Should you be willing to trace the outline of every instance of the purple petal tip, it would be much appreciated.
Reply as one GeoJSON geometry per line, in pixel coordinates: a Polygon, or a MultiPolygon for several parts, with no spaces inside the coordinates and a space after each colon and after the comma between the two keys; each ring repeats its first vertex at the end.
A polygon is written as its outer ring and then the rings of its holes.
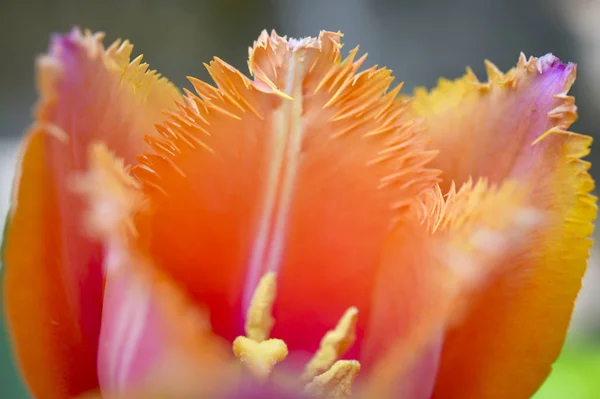
{"type": "Polygon", "coordinates": [[[563,63],[560,59],[551,53],[550,53],[538,58],[538,63],[541,68],[542,73],[549,71],[555,70],[562,71],[570,73],[577,67],[574,63],[568,62],[567,64],[563,63]]]}

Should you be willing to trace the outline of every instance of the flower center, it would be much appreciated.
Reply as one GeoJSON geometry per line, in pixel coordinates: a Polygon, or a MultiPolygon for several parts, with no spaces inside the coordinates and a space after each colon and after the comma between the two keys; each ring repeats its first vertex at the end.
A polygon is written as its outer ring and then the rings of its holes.
{"type": "MultiPolygon", "coordinates": [[[[351,386],[360,369],[360,363],[355,360],[338,360],[354,343],[356,339],[356,324],[358,316],[358,310],[354,307],[350,307],[340,319],[334,329],[327,332],[321,340],[319,348],[305,367],[299,379],[306,393],[317,398],[345,399],[351,396],[351,386]]],[[[252,376],[260,382],[266,382],[276,364],[284,360],[288,354],[288,347],[282,339],[269,338],[275,321],[272,315],[272,310],[276,295],[276,274],[271,272],[264,275],[259,282],[252,298],[247,314],[245,329],[246,336],[237,337],[233,343],[233,352],[252,376]]]]}

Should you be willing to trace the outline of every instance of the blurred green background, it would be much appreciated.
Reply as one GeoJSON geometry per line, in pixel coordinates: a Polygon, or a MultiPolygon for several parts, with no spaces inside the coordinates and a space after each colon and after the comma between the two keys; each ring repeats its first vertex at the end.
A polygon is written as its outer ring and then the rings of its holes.
{"type": "MultiPolygon", "coordinates": [[[[433,86],[439,76],[458,77],[469,64],[480,77],[484,76],[483,60],[488,58],[505,71],[515,64],[520,51],[537,56],[552,52],[562,59],[578,62],[579,77],[573,91],[580,110],[580,119],[573,129],[596,136],[600,118],[600,0],[330,0],[223,0],[219,1],[159,0],[86,1],[82,0],[3,0],[0,6],[0,142],[0,215],[6,214],[18,142],[30,120],[30,111],[35,101],[33,70],[35,56],[45,51],[51,32],[66,32],[74,25],[107,32],[106,43],[121,37],[130,39],[136,45],[135,54],[143,53],[147,62],[179,85],[190,87],[184,76],[191,75],[204,79],[208,78],[202,64],[217,55],[244,71],[248,47],[263,29],[274,29],[290,36],[313,36],[323,29],[344,31],[346,50],[360,44],[363,51],[370,54],[368,63],[389,66],[397,78],[405,82],[405,93],[420,85],[433,86]]],[[[600,399],[600,275],[597,256],[594,250],[567,345],[551,376],[535,398],[600,399]]],[[[0,323],[0,399],[27,398],[12,364],[2,323],[0,323]]],[[[593,176],[598,176],[600,161],[594,149],[591,156],[593,176]]]]}

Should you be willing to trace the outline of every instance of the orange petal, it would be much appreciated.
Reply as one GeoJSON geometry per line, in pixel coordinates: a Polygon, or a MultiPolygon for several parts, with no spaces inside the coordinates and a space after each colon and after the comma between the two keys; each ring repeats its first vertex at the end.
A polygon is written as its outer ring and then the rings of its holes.
{"type": "Polygon", "coordinates": [[[474,185],[468,182],[457,194],[453,189],[445,200],[440,191],[432,190],[425,194],[416,220],[408,220],[391,238],[384,255],[373,298],[373,309],[364,344],[365,360],[376,365],[369,378],[366,397],[396,397],[429,398],[434,388],[439,358],[439,342],[446,329],[460,320],[472,297],[486,286],[505,265],[501,262],[507,255],[519,253],[524,238],[536,227],[543,216],[530,204],[526,189],[512,183],[507,183],[499,188],[490,187],[484,180],[474,185]]]}
{"type": "Polygon", "coordinates": [[[10,216],[5,240],[4,265],[4,308],[7,319],[8,332],[12,341],[18,363],[33,395],[40,398],[59,399],[79,394],[97,386],[95,363],[96,354],[93,345],[82,335],[77,315],[70,310],[65,281],[61,274],[62,263],[59,238],[60,218],[57,212],[56,191],[52,170],[43,162],[48,141],[54,138],[38,131],[31,133],[26,142],[20,170],[20,181],[28,183],[19,185],[14,200],[17,206],[10,216]]]}
{"type": "Polygon", "coordinates": [[[482,396],[493,398],[528,398],[536,391],[548,374],[563,345],[574,304],[586,266],[591,245],[592,223],[596,215],[596,199],[589,194],[594,185],[587,172],[588,165],[577,159],[587,152],[590,139],[558,131],[554,136],[548,138],[560,159],[546,170],[549,175],[538,181],[539,187],[531,187],[538,193],[532,197],[547,213],[546,224],[525,240],[525,249],[517,256],[506,258],[504,272],[497,276],[489,288],[472,300],[472,309],[464,320],[447,336],[434,398],[478,398],[482,396]]]}
{"type": "Polygon", "coordinates": [[[86,223],[91,233],[103,243],[105,254],[103,266],[106,274],[99,352],[98,371],[102,392],[110,397],[132,396],[145,397],[142,393],[157,397],[215,396],[219,389],[225,391],[235,374],[226,360],[231,357],[229,346],[213,335],[205,314],[195,307],[180,291],[176,285],[157,271],[149,258],[138,248],[131,218],[134,213],[142,211],[143,198],[135,182],[125,171],[121,162],[117,161],[104,145],[99,144],[92,147],[90,156],[91,166],[89,171],[78,180],[78,188],[85,196],[89,205],[86,223]]]}
{"type": "Polygon", "coordinates": [[[580,159],[588,154],[591,138],[565,131],[576,118],[574,99],[566,95],[575,77],[575,65],[564,65],[550,54],[539,59],[532,58],[528,62],[523,55],[516,68],[504,75],[488,62],[489,83],[479,84],[471,73],[456,82],[443,81],[430,95],[418,91],[411,110],[414,116],[424,117],[434,147],[441,151],[435,162],[443,170],[444,184],[449,185],[450,178],[462,183],[469,176],[484,176],[497,183],[510,176],[530,188],[532,201],[547,213],[546,224],[528,238],[524,252],[506,260],[507,266],[486,291],[473,300],[473,307],[463,322],[450,332],[445,342],[438,380],[434,398],[506,397],[523,398],[531,396],[546,377],[562,346],[591,245],[592,222],[596,215],[596,199],[589,194],[594,184],[587,172],[589,164],[580,159]]]}
{"type": "MultiPolygon", "coordinates": [[[[372,292],[370,317],[363,340],[361,358],[361,364],[368,370],[377,365],[395,345],[410,339],[411,328],[415,327],[421,317],[431,311],[431,304],[435,304],[434,295],[442,292],[435,285],[444,274],[439,270],[443,267],[435,260],[436,248],[426,228],[416,219],[411,218],[403,223],[388,240],[384,249],[380,266],[372,292]]],[[[440,319],[440,325],[435,334],[430,335],[406,368],[394,374],[393,384],[386,393],[379,392],[375,395],[366,395],[366,397],[430,399],[438,367],[443,329],[443,324],[440,319]]]]}
{"type": "MultiPolygon", "coordinates": [[[[374,67],[358,73],[364,58],[356,59],[357,49],[342,61],[339,33],[322,32],[318,38],[289,39],[264,32],[250,51],[249,67],[256,79],[250,80],[218,58],[207,67],[218,87],[191,79],[200,98],[188,92],[187,104],[158,127],[161,138],[155,154],[145,154],[134,171],[152,197],[153,217],[149,221],[151,234],[140,230],[157,262],[198,300],[210,306],[214,330],[232,340],[243,331],[243,315],[260,276],[275,270],[279,278],[273,335],[285,339],[291,349],[316,349],[322,336],[351,305],[368,315],[369,296],[384,239],[420,192],[434,184],[438,172],[425,167],[435,153],[426,151],[411,122],[404,118],[405,104],[395,99],[399,88],[387,91],[393,79],[389,70],[374,67]],[[302,329],[297,329],[297,320],[302,320],[302,329]]],[[[359,321],[359,335],[364,323],[359,321]]]]}
{"type": "Polygon", "coordinates": [[[107,273],[99,351],[98,372],[102,392],[109,395],[134,395],[141,398],[142,391],[155,397],[218,397],[217,392],[226,390],[236,382],[229,346],[212,334],[207,316],[184,296],[175,284],[155,271],[151,262],[125,246],[116,245],[112,236],[106,250],[106,259],[118,259],[105,265],[108,269],[107,273]]]}
{"type": "Polygon", "coordinates": [[[72,174],[87,167],[87,147],[92,141],[102,140],[130,162],[139,150],[143,135],[151,130],[160,115],[159,111],[177,98],[177,91],[153,72],[147,72],[139,58],[129,63],[131,45],[117,43],[105,50],[101,43],[101,36],[75,30],[69,34],[53,38],[49,54],[41,57],[37,62],[38,84],[40,99],[35,113],[36,121],[28,134],[20,176],[16,183],[16,194],[7,227],[5,263],[6,267],[6,303],[9,328],[24,375],[33,393],[41,397],[63,397],[77,394],[96,386],[95,359],[100,320],[102,280],[100,271],[101,257],[100,247],[84,236],[81,224],[82,201],[69,190],[72,174]]]}

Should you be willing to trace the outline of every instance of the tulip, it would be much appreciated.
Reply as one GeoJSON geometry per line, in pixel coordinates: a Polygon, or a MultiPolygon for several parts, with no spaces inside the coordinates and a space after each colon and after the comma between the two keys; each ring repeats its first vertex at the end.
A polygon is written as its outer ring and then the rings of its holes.
{"type": "Polygon", "coordinates": [[[37,59],[39,101],[23,147],[5,239],[4,307],[16,360],[34,398],[51,399],[99,393],[104,398],[275,397],[344,398],[528,398],[542,385],[561,349],[588,257],[597,205],[586,161],[592,138],[566,130],[576,119],[575,101],[567,93],[575,79],[576,67],[549,54],[539,58],[520,56],[516,67],[505,73],[486,62],[488,80],[481,83],[470,69],[457,81],[441,80],[434,90],[417,89],[413,96],[402,95],[387,68],[361,68],[366,58],[354,49],[343,59],[340,33],[321,32],[317,38],[291,39],[263,32],[248,52],[249,78],[217,57],[206,66],[215,86],[190,77],[194,91],[179,90],[137,58],[131,60],[132,46],[125,40],[104,48],[101,35],[77,30],[53,37],[48,54],[37,59]]]}

